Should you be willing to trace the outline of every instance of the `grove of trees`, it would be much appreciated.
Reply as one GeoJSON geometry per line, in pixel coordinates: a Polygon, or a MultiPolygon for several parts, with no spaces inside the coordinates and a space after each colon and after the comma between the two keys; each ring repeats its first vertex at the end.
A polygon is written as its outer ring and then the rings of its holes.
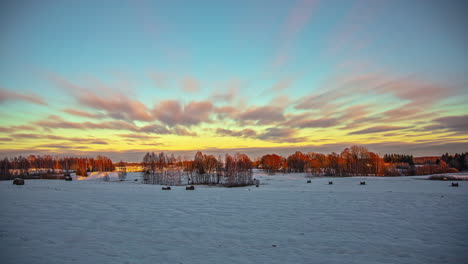
{"type": "Polygon", "coordinates": [[[456,153],[455,155],[450,155],[447,153],[443,155],[442,154],[441,160],[448,164],[451,167],[456,169],[460,171],[464,170],[468,170],[468,152],[464,152],[466,153],[459,153],[461,154],[456,153]]]}
{"type": "Polygon", "coordinates": [[[148,152],[144,157],[142,162],[143,172],[143,182],[147,184],[167,184],[174,185],[181,184],[182,180],[182,173],[178,167],[174,167],[177,165],[177,161],[172,154],[171,158],[167,156],[162,152],[158,154],[148,152]]]}
{"type": "Polygon", "coordinates": [[[252,176],[252,162],[247,155],[238,153],[233,156],[226,154],[224,163],[220,155],[217,159],[214,155],[207,155],[200,152],[197,152],[192,160],[170,159],[162,152],[158,154],[147,152],[143,159],[142,165],[144,169],[143,174],[143,182],[151,184],[166,184],[170,185],[185,184],[212,184],[230,187],[251,185],[253,183],[252,176]]]}
{"type": "Polygon", "coordinates": [[[413,155],[397,154],[385,154],[384,157],[384,162],[391,163],[407,163],[410,165],[414,165],[413,155]]]}

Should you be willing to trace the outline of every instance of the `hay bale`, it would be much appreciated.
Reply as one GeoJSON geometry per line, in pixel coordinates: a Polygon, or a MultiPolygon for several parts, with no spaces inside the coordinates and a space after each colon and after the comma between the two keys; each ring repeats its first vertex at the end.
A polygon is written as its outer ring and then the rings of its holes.
{"type": "Polygon", "coordinates": [[[162,190],[171,190],[171,187],[169,186],[165,187],[162,187],[162,190]]]}
{"type": "Polygon", "coordinates": [[[25,183],[24,179],[20,178],[16,178],[13,180],[13,184],[16,185],[24,185],[25,183]]]}
{"type": "Polygon", "coordinates": [[[366,185],[366,182],[365,181],[361,181],[360,184],[361,185],[366,185]]]}
{"type": "Polygon", "coordinates": [[[459,183],[458,182],[456,183],[452,182],[451,186],[454,187],[459,187],[459,183]]]}
{"type": "Polygon", "coordinates": [[[192,186],[186,186],[186,190],[195,190],[195,188],[192,184],[192,186]]]}
{"type": "Polygon", "coordinates": [[[311,183],[311,180],[308,180],[307,183],[311,183]]]}
{"type": "Polygon", "coordinates": [[[72,181],[72,177],[69,175],[68,175],[64,177],[65,181],[72,181]]]}
{"type": "Polygon", "coordinates": [[[331,185],[334,183],[331,181],[329,181],[328,184],[331,185]]]}

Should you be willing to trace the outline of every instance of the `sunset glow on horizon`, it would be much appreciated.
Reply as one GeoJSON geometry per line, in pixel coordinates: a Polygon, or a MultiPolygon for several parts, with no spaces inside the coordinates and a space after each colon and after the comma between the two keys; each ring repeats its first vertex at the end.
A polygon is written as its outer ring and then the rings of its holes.
{"type": "Polygon", "coordinates": [[[208,152],[241,151],[253,156],[268,153],[294,150],[323,152],[340,151],[347,146],[359,144],[379,153],[400,152],[417,155],[431,155],[466,151],[468,147],[468,66],[465,3],[461,1],[277,1],[255,0],[251,1],[197,1],[197,6],[181,1],[27,1],[1,3],[2,39],[0,46],[0,156],[38,154],[73,155],[106,153],[114,160],[139,161],[145,151],[162,151],[188,153],[199,150],[208,152]]]}

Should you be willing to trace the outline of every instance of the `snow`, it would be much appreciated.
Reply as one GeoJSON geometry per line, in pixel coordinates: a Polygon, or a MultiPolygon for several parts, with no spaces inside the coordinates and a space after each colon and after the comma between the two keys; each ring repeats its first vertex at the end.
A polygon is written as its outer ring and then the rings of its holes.
{"type": "Polygon", "coordinates": [[[468,183],[460,181],[460,187],[450,187],[450,182],[421,180],[416,177],[391,177],[313,178],[310,184],[302,174],[280,174],[272,175],[256,172],[254,177],[260,180],[260,187],[225,188],[197,186],[195,191],[186,191],[184,186],[173,187],[171,191],[162,191],[159,185],[145,185],[135,181],[139,173],[128,173],[127,181],[96,181],[26,180],[25,186],[15,186],[9,181],[0,182],[1,219],[0,232],[0,255],[3,263],[254,263],[466,263],[468,256],[466,245],[468,230],[468,183]],[[366,180],[366,186],[359,185],[360,180],[366,180]]]}
{"type": "Polygon", "coordinates": [[[105,176],[108,176],[109,181],[115,181],[119,180],[119,172],[87,172],[88,176],[86,177],[78,176],[74,176],[74,179],[79,180],[85,180],[89,181],[89,180],[93,181],[98,180],[104,180],[105,176]]]}

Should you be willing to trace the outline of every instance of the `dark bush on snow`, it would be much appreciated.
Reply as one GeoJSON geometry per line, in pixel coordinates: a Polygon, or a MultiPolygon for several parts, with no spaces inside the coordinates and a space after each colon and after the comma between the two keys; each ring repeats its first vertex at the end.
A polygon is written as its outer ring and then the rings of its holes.
{"type": "Polygon", "coordinates": [[[162,187],[162,190],[171,190],[171,187],[169,186],[165,187],[162,187]]]}
{"type": "Polygon", "coordinates": [[[72,181],[72,177],[69,175],[68,175],[64,177],[65,181],[72,181]]]}
{"type": "Polygon", "coordinates": [[[366,185],[366,182],[365,181],[361,181],[360,184],[361,185],[366,185]]]}
{"type": "Polygon", "coordinates": [[[186,190],[195,190],[195,188],[192,184],[192,186],[186,186],[186,190]]]}
{"type": "Polygon", "coordinates": [[[24,185],[25,183],[24,179],[18,178],[17,178],[13,180],[13,184],[16,185],[24,185]]]}

